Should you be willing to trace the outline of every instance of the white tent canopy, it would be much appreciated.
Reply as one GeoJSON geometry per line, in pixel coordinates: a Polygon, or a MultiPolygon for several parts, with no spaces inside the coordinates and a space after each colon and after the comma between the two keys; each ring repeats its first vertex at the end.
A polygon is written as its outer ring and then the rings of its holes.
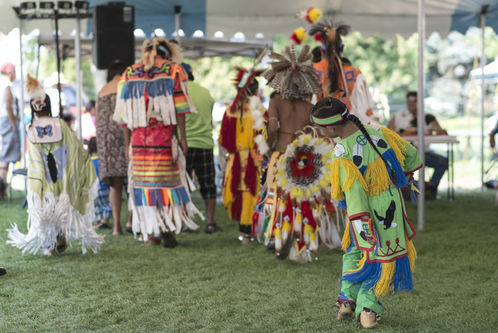
{"type": "MultiPolygon", "coordinates": [[[[497,57],[494,61],[484,66],[484,73],[486,80],[487,83],[497,83],[498,81],[498,59],[497,57]]],[[[477,80],[481,80],[482,74],[482,70],[481,68],[477,68],[473,70],[472,70],[470,74],[473,78],[477,80]]]]}
{"type": "MultiPolygon", "coordinates": [[[[336,18],[342,22],[351,25],[353,30],[361,32],[365,35],[378,34],[386,39],[396,34],[409,35],[417,31],[417,0],[310,0],[306,1],[298,0],[204,0],[190,0],[205,6],[206,14],[206,36],[211,37],[217,31],[223,31],[226,37],[232,36],[237,32],[243,32],[248,39],[253,39],[257,33],[263,33],[266,39],[271,39],[277,34],[289,35],[298,27],[307,25],[301,19],[295,18],[296,14],[310,7],[320,8],[327,17],[336,18]]],[[[498,0],[424,0],[424,9],[426,20],[426,33],[437,31],[444,34],[450,31],[450,27],[455,28],[454,21],[454,15],[460,16],[473,11],[482,4],[496,4],[498,0]]],[[[20,4],[21,0],[1,0],[0,9],[2,16],[0,23],[0,31],[6,33],[18,26],[19,22],[11,8],[20,4]]],[[[29,32],[36,28],[41,30],[42,34],[51,33],[54,29],[53,23],[47,20],[24,22],[23,31],[29,32]]],[[[148,0],[126,0],[128,4],[140,3],[163,9],[172,7],[176,4],[181,5],[183,1],[173,0],[152,1],[148,0]]],[[[61,20],[60,29],[64,34],[68,34],[75,29],[74,20],[61,20]]]]}
{"type": "MultiPolygon", "coordinates": [[[[320,8],[327,17],[336,18],[342,22],[350,25],[354,31],[359,31],[366,35],[378,34],[382,37],[389,38],[396,34],[407,36],[417,31],[417,0],[377,0],[373,1],[363,0],[315,0],[309,1],[265,0],[238,1],[237,5],[226,6],[226,0],[207,0],[207,35],[219,30],[224,31],[226,35],[231,35],[240,30],[249,36],[259,32],[265,33],[265,37],[274,37],[278,32],[289,36],[293,30],[300,26],[308,25],[299,18],[293,18],[298,13],[310,7],[320,8]]],[[[448,32],[451,23],[451,19],[459,0],[425,0],[426,30],[429,33],[433,31],[448,32]]]]}

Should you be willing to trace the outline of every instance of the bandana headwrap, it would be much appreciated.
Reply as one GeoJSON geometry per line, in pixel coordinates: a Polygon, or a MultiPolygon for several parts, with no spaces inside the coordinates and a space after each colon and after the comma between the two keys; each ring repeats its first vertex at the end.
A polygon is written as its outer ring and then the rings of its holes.
{"type": "Polygon", "coordinates": [[[310,115],[310,119],[311,123],[319,125],[324,126],[336,125],[341,123],[348,119],[350,114],[345,104],[339,100],[335,98],[331,97],[327,97],[322,99],[314,106],[310,115]]]}

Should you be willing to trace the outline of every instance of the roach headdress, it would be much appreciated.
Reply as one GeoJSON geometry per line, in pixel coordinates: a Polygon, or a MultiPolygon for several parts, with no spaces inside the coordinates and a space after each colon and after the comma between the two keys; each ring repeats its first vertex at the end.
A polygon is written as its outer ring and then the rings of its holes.
{"type": "Polygon", "coordinates": [[[240,105],[248,96],[248,89],[251,84],[256,78],[258,76],[262,74],[263,70],[255,70],[256,66],[260,63],[263,57],[267,50],[266,47],[255,60],[252,68],[249,70],[238,66],[234,68],[237,72],[236,76],[234,80],[234,84],[237,90],[237,94],[232,103],[231,108],[232,112],[236,110],[240,105]]]}

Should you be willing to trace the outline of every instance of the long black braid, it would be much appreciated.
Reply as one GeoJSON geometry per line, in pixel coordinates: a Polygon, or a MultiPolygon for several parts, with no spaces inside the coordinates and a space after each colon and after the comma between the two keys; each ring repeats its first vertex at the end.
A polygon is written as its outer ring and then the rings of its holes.
{"type": "Polygon", "coordinates": [[[374,143],[368,132],[359,118],[352,114],[349,114],[347,120],[354,124],[362,133],[366,138],[367,140],[376,152],[383,161],[389,170],[391,177],[392,178],[394,183],[397,183],[397,179],[396,175],[394,171],[384,158],[374,143]]]}

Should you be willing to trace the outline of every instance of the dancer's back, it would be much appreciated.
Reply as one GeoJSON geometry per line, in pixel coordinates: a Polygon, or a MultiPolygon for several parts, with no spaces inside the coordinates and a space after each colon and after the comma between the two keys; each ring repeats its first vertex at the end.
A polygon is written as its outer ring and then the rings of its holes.
{"type": "Polygon", "coordinates": [[[269,122],[268,131],[270,147],[276,142],[276,145],[274,151],[284,152],[288,144],[292,142],[295,133],[310,124],[310,113],[313,106],[311,103],[300,100],[290,100],[284,99],[278,94],[273,98],[271,99],[269,107],[269,122]]]}

